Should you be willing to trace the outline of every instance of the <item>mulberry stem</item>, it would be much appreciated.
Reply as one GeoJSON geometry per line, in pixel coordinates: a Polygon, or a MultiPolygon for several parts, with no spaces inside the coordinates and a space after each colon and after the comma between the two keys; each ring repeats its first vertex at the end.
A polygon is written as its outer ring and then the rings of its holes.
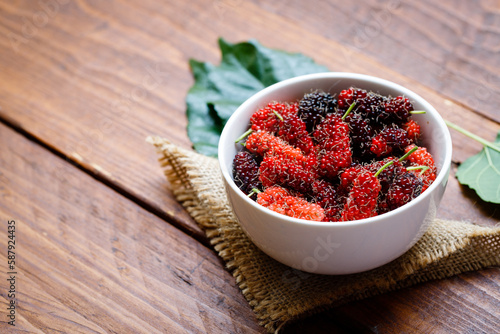
{"type": "MultiPolygon", "coordinates": [[[[386,168],[393,164],[396,161],[392,160],[382,166],[374,175],[376,177],[386,168]]],[[[415,151],[418,149],[418,146],[415,146],[404,155],[400,158],[399,159],[400,162],[404,160],[415,151]]]]}
{"type": "Polygon", "coordinates": [[[411,171],[413,170],[417,170],[421,169],[421,173],[420,171],[419,175],[422,175],[429,169],[431,168],[428,166],[411,166],[413,167],[408,167],[405,169],[411,171]]]}
{"type": "Polygon", "coordinates": [[[354,107],[356,103],[355,100],[349,107],[345,113],[342,117],[341,119],[344,120],[345,120],[345,119],[350,113],[354,108],[354,107]]]}
{"type": "Polygon", "coordinates": [[[470,138],[479,142],[485,146],[497,151],[498,152],[500,152],[500,147],[498,146],[494,143],[488,141],[470,132],[455,124],[445,120],[445,124],[446,123],[448,127],[452,128],[469,137],[470,138]]]}
{"type": "Polygon", "coordinates": [[[262,192],[260,190],[256,188],[252,188],[251,192],[248,195],[247,193],[247,197],[250,197],[254,194],[258,194],[262,192]]]}
{"type": "Polygon", "coordinates": [[[249,129],[239,137],[235,140],[235,143],[238,143],[253,132],[253,131],[251,128],[249,129]]]}
{"type": "Polygon", "coordinates": [[[377,178],[380,173],[386,168],[391,165],[396,161],[392,160],[388,162],[381,167],[374,175],[375,178],[377,178]]]}
{"type": "Polygon", "coordinates": [[[399,159],[400,163],[401,162],[407,158],[414,152],[419,148],[419,147],[415,145],[414,147],[407,152],[400,158],[399,159]]]}
{"type": "Polygon", "coordinates": [[[279,120],[280,118],[280,121],[284,121],[283,117],[275,110],[272,110],[274,114],[278,117],[279,120]]]}

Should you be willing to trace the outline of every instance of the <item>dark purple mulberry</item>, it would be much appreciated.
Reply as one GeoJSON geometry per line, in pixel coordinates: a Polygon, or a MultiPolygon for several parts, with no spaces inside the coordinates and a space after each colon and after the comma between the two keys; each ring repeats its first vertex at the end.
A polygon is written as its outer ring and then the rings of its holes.
{"type": "Polygon", "coordinates": [[[374,156],[370,150],[371,142],[375,132],[372,127],[369,120],[356,113],[352,113],[345,119],[349,126],[349,131],[352,143],[353,156],[358,157],[364,161],[370,160],[374,156]]]}
{"type": "MultiPolygon", "coordinates": [[[[259,165],[257,157],[251,153],[247,151],[242,151],[237,154],[233,160],[233,177],[236,184],[240,190],[247,194],[251,193],[253,188],[257,189],[262,190],[262,185],[259,179],[259,165]]],[[[253,194],[251,197],[255,200],[256,198],[256,194],[253,194]]]]}
{"type": "Polygon", "coordinates": [[[299,101],[298,114],[301,119],[306,123],[307,132],[311,133],[315,130],[317,126],[327,114],[334,112],[337,104],[337,101],[334,96],[328,93],[320,91],[317,91],[307,94],[299,101]]]}
{"type": "Polygon", "coordinates": [[[387,205],[389,210],[393,210],[407,203],[419,195],[420,195],[422,189],[423,183],[421,179],[420,179],[412,173],[406,172],[397,176],[396,176],[393,182],[389,188],[387,193],[386,200],[387,205]]]}
{"type": "Polygon", "coordinates": [[[410,143],[407,132],[404,129],[395,127],[386,127],[372,139],[372,145],[370,149],[377,157],[384,157],[390,154],[397,155],[403,151],[405,147],[409,145],[410,143]]]}
{"type": "Polygon", "coordinates": [[[385,104],[385,112],[387,115],[387,119],[385,123],[391,122],[400,125],[408,121],[410,116],[410,112],[414,110],[413,106],[409,99],[405,97],[401,96],[397,96],[397,97],[389,99],[385,104]]]}

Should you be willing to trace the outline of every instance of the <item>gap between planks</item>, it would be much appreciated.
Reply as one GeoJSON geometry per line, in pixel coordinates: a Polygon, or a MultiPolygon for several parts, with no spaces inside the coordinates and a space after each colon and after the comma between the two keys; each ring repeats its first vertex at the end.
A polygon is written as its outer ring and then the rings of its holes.
{"type": "Polygon", "coordinates": [[[95,164],[88,164],[84,162],[76,156],[68,155],[61,150],[40,138],[35,135],[14,120],[0,113],[0,123],[6,126],[30,141],[38,145],[63,160],[77,168],[81,171],[114,190],[115,192],[131,201],[139,206],[143,209],[165,221],[197,241],[208,248],[212,249],[209,239],[205,236],[203,232],[191,229],[174,215],[170,215],[146,200],[141,198],[125,188],[113,180],[112,175],[105,171],[100,170],[95,164]]]}

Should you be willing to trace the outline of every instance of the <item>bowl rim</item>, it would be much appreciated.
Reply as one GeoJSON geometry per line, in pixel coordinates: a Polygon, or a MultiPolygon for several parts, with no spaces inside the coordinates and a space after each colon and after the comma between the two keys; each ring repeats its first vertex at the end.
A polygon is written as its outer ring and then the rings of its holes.
{"type": "Polygon", "coordinates": [[[318,73],[303,75],[284,80],[271,85],[254,94],[240,105],[231,116],[226,123],[221,134],[218,145],[218,157],[219,165],[227,187],[228,186],[240,197],[255,209],[276,218],[297,224],[315,227],[351,227],[368,224],[373,224],[390,218],[396,215],[402,211],[423,201],[428,197],[433,195],[434,189],[438,187],[448,176],[451,164],[452,148],[451,136],[448,128],[443,118],[433,106],[418,94],[401,85],[385,79],[369,75],[347,72],[324,72],[318,73]],[[400,207],[383,214],[372,217],[359,220],[332,222],[313,221],[296,218],[284,215],[273,211],[258,204],[243,193],[236,185],[233,179],[231,172],[224,167],[228,165],[223,153],[224,142],[234,143],[234,139],[228,138],[228,130],[242,112],[255,101],[275,90],[279,90],[286,86],[306,81],[321,79],[341,79],[349,79],[362,80],[384,86],[399,91],[400,95],[407,96],[413,101],[417,100],[423,107],[428,112],[432,113],[444,135],[445,154],[441,168],[436,176],[436,178],[426,191],[408,203],[400,207]]]}

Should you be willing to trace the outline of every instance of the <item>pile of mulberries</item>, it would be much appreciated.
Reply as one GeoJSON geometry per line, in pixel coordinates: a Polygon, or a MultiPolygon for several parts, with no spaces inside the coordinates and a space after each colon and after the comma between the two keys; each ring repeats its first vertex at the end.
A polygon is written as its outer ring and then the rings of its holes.
{"type": "Polygon", "coordinates": [[[372,217],[395,209],[407,203],[427,189],[436,177],[437,170],[433,158],[426,148],[419,146],[421,138],[420,126],[411,116],[415,112],[411,101],[403,96],[383,96],[363,89],[351,87],[340,92],[337,96],[321,91],[314,91],[304,95],[300,101],[288,102],[273,102],[255,111],[250,120],[248,135],[237,140],[243,147],[233,160],[233,175],[236,185],[247,195],[258,203],[276,212],[296,218],[328,222],[357,220],[372,217]]]}

